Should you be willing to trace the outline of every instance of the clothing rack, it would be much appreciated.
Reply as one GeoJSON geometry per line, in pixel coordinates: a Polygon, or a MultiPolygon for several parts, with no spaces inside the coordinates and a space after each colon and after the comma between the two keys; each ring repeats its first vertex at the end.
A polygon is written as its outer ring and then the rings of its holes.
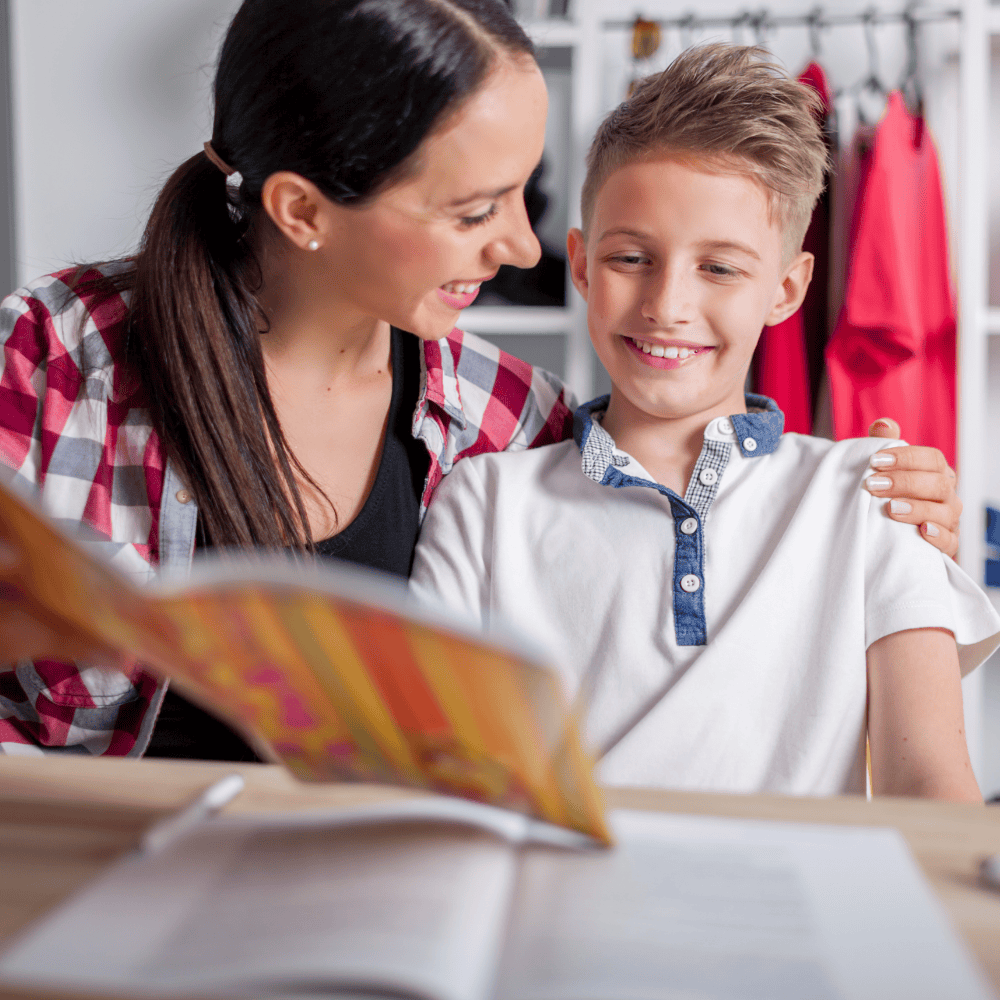
{"type": "MultiPolygon", "coordinates": [[[[746,11],[736,15],[703,17],[692,13],[672,18],[650,18],[649,22],[657,24],[661,29],[691,29],[711,27],[727,27],[733,30],[745,27],[758,31],[784,27],[805,27],[815,30],[822,30],[833,27],[860,25],[872,26],[891,23],[918,24],[962,19],[961,9],[948,9],[921,11],[913,10],[886,12],[872,8],[867,11],[849,14],[829,15],[818,9],[806,14],[778,15],[764,9],[754,12],[746,11]]],[[[635,20],[612,19],[600,22],[603,29],[628,29],[634,27],[635,20]]]]}

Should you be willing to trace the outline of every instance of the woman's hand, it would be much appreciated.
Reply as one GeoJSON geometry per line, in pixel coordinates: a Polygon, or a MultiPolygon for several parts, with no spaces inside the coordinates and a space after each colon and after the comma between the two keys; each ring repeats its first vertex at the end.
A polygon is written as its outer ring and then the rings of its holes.
{"type": "MultiPolygon", "coordinates": [[[[866,479],[866,488],[876,497],[893,498],[888,507],[889,516],[897,521],[917,525],[923,538],[946,554],[953,557],[957,554],[959,542],[959,521],[963,505],[956,492],[956,476],[939,450],[931,447],[901,446],[876,453],[870,462],[876,473],[866,479]]],[[[901,435],[896,421],[880,418],[869,427],[869,436],[893,439],[901,435]]]]}
{"type": "Polygon", "coordinates": [[[0,538],[0,663],[9,664],[24,659],[80,660],[110,669],[124,669],[125,665],[117,652],[85,641],[66,623],[53,618],[40,610],[36,612],[22,594],[18,585],[21,556],[15,545],[0,538]]]}

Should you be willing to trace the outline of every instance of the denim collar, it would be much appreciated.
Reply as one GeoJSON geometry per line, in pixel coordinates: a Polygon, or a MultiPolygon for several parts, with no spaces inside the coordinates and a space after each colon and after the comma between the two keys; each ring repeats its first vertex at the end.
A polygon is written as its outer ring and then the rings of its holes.
{"type": "MultiPolygon", "coordinates": [[[[740,451],[744,458],[757,458],[773,453],[780,442],[784,424],[784,415],[773,400],[765,396],[747,393],[745,399],[748,412],[729,415],[740,451]]],[[[575,412],[573,434],[575,442],[583,453],[594,426],[594,417],[605,412],[611,396],[604,395],[581,405],[575,412]]]]}

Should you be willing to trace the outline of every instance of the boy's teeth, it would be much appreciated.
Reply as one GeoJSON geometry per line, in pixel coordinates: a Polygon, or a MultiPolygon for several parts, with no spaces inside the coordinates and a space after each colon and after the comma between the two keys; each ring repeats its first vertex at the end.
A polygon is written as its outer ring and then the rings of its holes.
{"type": "Polygon", "coordinates": [[[651,355],[655,357],[661,357],[684,360],[699,353],[696,349],[692,349],[685,347],[667,346],[643,341],[633,338],[633,342],[643,353],[651,355]]]}
{"type": "Polygon", "coordinates": [[[481,283],[450,283],[442,287],[450,294],[465,294],[470,293],[478,289],[481,283]]]}

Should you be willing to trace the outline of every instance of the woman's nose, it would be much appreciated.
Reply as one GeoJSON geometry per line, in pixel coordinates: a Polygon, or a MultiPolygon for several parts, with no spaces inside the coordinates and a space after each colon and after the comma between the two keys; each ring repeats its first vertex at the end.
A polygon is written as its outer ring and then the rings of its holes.
{"type": "Polygon", "coordinates": [[[492,245],[491,255],[497,264],[509,264],[521,268],[532,268],[541,260],[541,246],[530,224],[524,204],[521,200],[512,214],[507,228],[492,245]]]}

